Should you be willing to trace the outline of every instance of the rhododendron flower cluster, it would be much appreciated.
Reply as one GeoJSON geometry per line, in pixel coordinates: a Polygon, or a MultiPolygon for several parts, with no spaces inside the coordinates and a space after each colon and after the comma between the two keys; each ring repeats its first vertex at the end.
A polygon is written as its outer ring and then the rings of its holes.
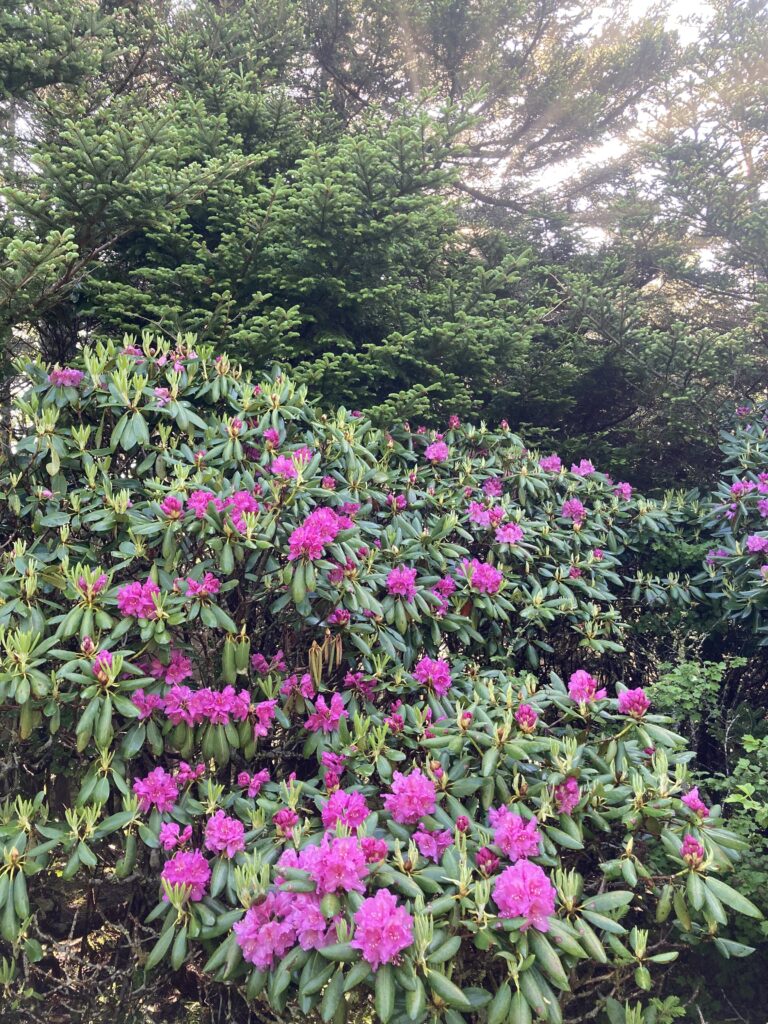
{"type": "Polygon", "coordinates": [[[370,812],[364,796],[357,791],[347,792],[343,790],[336,790],[330,797],[322,809],[321,815],[323,826],[327,829],[334,829],[337,824],[341,824],[353,830],[357,829],[365,820],[369,816],[370,812]]]}
{"type": "Polygon", "coordinates": [[[704,861],[706,854],[704,847],[695,837],[690,834],[686,834],[681,845],[681,856],[691,868],[699,867],[704,861]]]}
{"type": "Polygon", "coordinates": [[[405,566],[400,566],[392,568],[388,573],[386,582],[387,590],[390,595],[403,597],[409,602],[413,600],[416,594],[416,585],[417,569],[405,566]]]}
{"type": "Polygon", "coordinates": [[[642,718],[650,706],[650,701],[643,688],[627,689],[618,694],[618,709],[621,714],[625,714],[637,718],[642,718]]]}
{"type": "Polygon", "coordinates": [[[574,524],[583,524],[587,517],[587,512],[585,507],[579,499],[575,498],[571,498],[563,502],[561,510],[561,517],[572,520],[574,524]]]}
{"type": "Polygon", "coordinates": [[[587,671],[579,669],[575,671],[570,678],[568,688],[569,696],[576,702],[584,705],[606,698],[606,688],[598,688],[599,684],[587,671]]]}
{"type": "MultiPolygon", "coordinates": [[[[205,894],[205,890],[211,875],[211,868],[203,854],[197,850],[190,851],[180,851],[167,861],[163,867],[161,876],[169,885],[186,886],[190,888],[189,899],[194,902],[202,900],[205,894]]],[[[163,899],[167,901],[168,897],[164,892],[163,899]]]]}
{"type": "Polygon", "coordinates": [[[339,515],[332,508],[318,507],[309,514],[302,525],[293,530],[289,538],[289,561],[303,558],[314,560],[324,557],[326,546],[334,541],[340,531],[351,526],[351,522],[347,516],[339,515]]]}
{"type": "Polygon", "coordinates": [[[529,704],[521,704],[515,714],[515,720],[523,732],[527,733],[531,733],[535,730],[538,716],[535,710],[529,704]]]}
{"type": "Polygon", "coordinates": [[[489,812],[489,821],[494,830],[494,842],[512,862],[522,859],[537,856],[540,851],[541,837],[538,828],[537,822],[534,818],[526,820],[522,816],[512,813],[505,805],[498,809],[491,808],[489,812]]]}
{"type": "Polygon", "coordinates": [[[312,894],[292,894],[285,892],[269,892],[263,900],[251,906],[241,921],[234,923],[233,929],[244,959],[261,970],[267,970],[298,943],[303,950],[319,949],[335,941],[335,926],[327,922],[321,911],[318,898],[312,894]]]}
{"type": "Polygon", "coordinates": [[[354,936],[350,943],[352,947],[360,950],[363,957],[375,971],[383,964],[396,963],[401,953],[413,944],[413,919],[404,907],[398,905],[396,897],[387,888],[382,888],[372,897],[365,899],[354,917],[356,927],[354,936]]]}
{"type": "Polygon", "coordinates": [[[244,837],[245,833],[245,827],[239,819],[230,816],[220,809],[213,814],[208,820],[205,827],[205,847],[212,852],[225,854],[227,858],[231,858],[245,849],[244,837]]]}
{"type": "Polygon", "coordinates": [[[390,793],[384,795],[384,806],[395,821],[401,824],[415,824],[420,818],[433,812],[436,804],[436,789],[434,783],[416,767],[410,774],[405,775],[398,771],[394,772],[390,793]]]}
{"type": "Polygon", "coordinates": [[[451,687],[451,668],[448,660],[423,657],[413,669],[413,677],[424,685],[429,687],[439,696],[444,696],[451,687]]]}
{"type": "Polygon", "coordinates": [[[482,562],[477,559],[463,561],[461,568],[472,590],[478,593],[493,595],[499,591],[503,578],[503,572],[486,562],[482,562]]]}
{"type": "Polygon", "coordinates": [[[543,471],[548,472],[559,473],[562,468],[562,462],[559,456],[553,453],[551,455],[543,457],[539,460],[539,466],[543,471]]]}
{"type": "Polygon", "coordinates": [[[526,931],[530,926],[544,933],[549,930],[549,918],[554,914],[556,891],[543,869],[527,860],[520,860],[503,871],[496,881],[493,890],[493,898],[499,910],[499,916],[503,918],[525,918],[520,931],[526,931]]]}
{"type": "Polygon", "coordinates": [[[165,771],[161,766],[154,768],[144,779],[136,778],[133,784],[133,789],[139,799],[139,809],[146,813],[154,806],[162,813],[172,809],[178,797],[179,787],[177,780],[165,771]]]}
{"type": "Polygon", "coordinates": [[[321,731],[325,733],[331,733],[338,729],[341,718],[348,718],[348,713],[344,707],[343,699],[339,693],[333,693],[329,706],[323,695],[317,697],[314,711],[305,722],[305,728],[312,732],[321,731]]]}
{"type": "Polygon", "coordinates": [[[127,584],[118,591],[117,600],[118,609],[125,616],[131,616],[142,619],[154,619],[158,615],[153,596],[160,593],[160,587],[149,577],[143,584],[137,581],[127,584]]]}
{"type": "Polygon", "coordinates": [[[425,450],[425,457],[430,461],[434,463],[441,463],[446,461],[449,456],[449,448],[445,442],[438,440],[429,445],[425,450]]]}
{"type": "Polygon", "coordinates": [[[268,769],[263,769],[252,775],[245,771],[239,773],[237,779],[237,785],[245,789],[249,798],[253,798],[258,795],[263,785],[270,781],[270,774],[268,769]]]}
{"type": "Polygon", "coordinates": [[[681,797],[683,804],[696,814],[702,818],[708,817],[710,813],[709,809],[700,798],[697,786],[691,789],[681,797]]]}
{"type": "Polygon", "coordinates": [[[496,538],[497,542],[511,545],[519,543],[524,537],[524,529],[516,523],[507,523],[496,530],[496,538]]]}
{"type": "Polygon", "coordinates": [[[220,691],[206,687],[194,691],[183,685],[174,685],[164,694],[162,707],[166,717],[175,725],[183,723],[191,727],[199,725],[207,721],[218,725],[226,725],[230,720],[243,721],[248,717],[251,706],[250,693],[244,690],[237,691],[230,685],[220,691]]]}
{"type": "Polygon", "coordinates": [[[413,839],[422,856],[439,864],[446,849],[453,844],[453,836],[449,830],[428,830],[420,823],[418,830],[413,834],[413,839]]]}
{"type": "Polygon", "coordinates": [[[554,791],[554,796],[557,809],[560,814],[571,815],[580,802],[581,796],[580,788],[577,779],[570,775],[564,782],[555,786],[554,791]]]}
{"type": "Polygon", "coordinates": [[[82,382],[84,378],[83,372],[74,368],[58,368],[58,367],[49,372],[48,379],[53,387],[78,387],[82,382]]]}

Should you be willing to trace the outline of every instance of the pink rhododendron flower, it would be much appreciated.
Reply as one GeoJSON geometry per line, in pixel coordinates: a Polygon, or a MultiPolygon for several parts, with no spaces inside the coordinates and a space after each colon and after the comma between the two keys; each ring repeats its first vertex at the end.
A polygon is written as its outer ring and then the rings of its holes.
{"type": "Polygon", "coordinates": [[[449,418],[448,425],[450,429],[458,429],[461,424],[460,418],[457,415],[453,414],[449,418]]]}
{"type": "Polygon", "coordinates": [[[746,544],[748,552],[753,553],[763,553],[768,551],[768,536],[762,536],[754,534],[747,537],[746,544]]]}
{"type": "Polygon", "coordinates": [[[157,679],[163,679],[167,684],[172,685],[181,683],[186,679],[191,677],[193,673],[191,659],[187,657],[179,650],[175,648],[171,650],[168,664],[164,665],[159,659],[153,658],[148,673],[157,679]]]}
{"type": "Polygon", "coordinates": [[[184,504],[182,500],[175,496],[169,495],[160,503],[160,509],[167,518],[172,519],[179,519],[183,513],[184,508],[184,504]]]}
{"type": "Polygon", "coordinates": [[[571,815],[581,799],[581,794],[577,779],[575,777],[569,776],[564,782],[555,786],[554,791],[554,797],[559,814],[571,815]]]}
{"type": "Polygon", "coordinates": [[[291,834],[295,825],[298,823],[298,815],[292,808],[282,808],[273,815],[273,821],[279,833],[287,836],[291,834]]]}
{"type": "Polygon", "coordinates": [[[178,782],[161,767],[157,767],[147,775],[144,779],[138,778],[134,780],[133,789],[139,799],[139,809],[146,814],[154,805],[161,813],[170,811],[173,807],[178,795],[178,782]]]}
{"type": "MultiPolygon", "coordinates": [[[[210,878],[211,870],[207,861],[200,851],[195,850],[186,852],[179,852],[166,862],[162,870],[161,877],[170,884],[175,885],[189,886],[191,890],[188,898],[194,902],[202,900],[205,894],[205,888],[210,878]]],[[[163,893],[163,900],[168,901],[167,894],[163,893]]]]}
{"type": "Polygon", "coordinates": [[[581,459],[578,464],[572,464],[571,469],[572,474],[583,477],[590,475],[595,472],[595,467],[589,459],[581,459]]]}
{"type": "Polygon", "coordinates": [[[445,850],[453,844],[453,836],[449,830],[437,830],[429,831],[421,823],[418,830],[414,833],[413,838],[422,856],[435,862],[439,863],[445,850]]]}
{"type": "Polygon", "coordinates": [[[642,687],[630,689],[621,692],[618,696],[618,709],[620,713],[631,716],[635,718],[641,719],[650,706],[650,701],[642,687]]]}
{"type": "Polygon", "coordinates": [[[529,704],[521,704],[515,715],[515,720],[523,732],[530,733],[534,731],[538,718],[536,711],[529,704]]]}
{"type": "Polygon", "coordinates": [[[169,720],[175,725],[183,723],[189,726],[195,725],[195,717],[192,706],[193,691],[187,686],[173,686],[166,694],[164,700],[165,713],[169,720]]]}
{"type": "Polygon", "coordinates": [[[496,530],[496,541],[500,543],[511,544],[516,544],[524,538],[524,530],[517,523],[507,523],[496,530]]]}
{"type": "Polygon", "coordinates": [[[49,373],[48,378],[50,384],[55,387],[77,387],[82,383],[84,376],[82,371],[72,368],[62,368],[56,367],[49,373]]]}
{"type": "Polygon", "coordinates": [[[180,786],[196,781],[204,775],[206,770],[206,765],[202,762],[193,767],[186,762],[182,760],[176,772],[175,777],[180,786]]]}
{"type": "Polygon", "coordinates": [[[339,692],[332,695],[330,706],[327,705],[323,695],[318,696],[315,705],[315,709],[305,723],[305,728],[312,732],[321,731],[327,733],[337,730],[341,719],[349,716],[344,707],[343,700],[339,692]]]}
{"type": "Polygon", "coordinates": [[[562,460],[554,453],[549,456],[544,457],[539,460],[539,467],[544,471],[558,473],[562,468],[562,460]]]}
{"type": "Polygon", "coordinates": [[[262,436],[267,444],[274,446],[278,445],[280,440],[279,432],[273,428],[269,428],[264,431],[262,436]]]}
{"type": "Polygon", "coordinates": [[[164,387],[155,387],[153,392],[157,405],[162,407],[168,404],[171,399],[171,393],[169,389],[164,387]]]}
{"type": "Polygon", "coordinates": [[[244,837],[245,831],[244,824],[238,819],[227,815],[221,808],[206,822],[205,833],[205,847],[213,853],[223,853],[230,859],[245,849],[244,837]]]}
{"type": "Polygon", "coordinates": [[[388,573],[386,582],[389,595],[405,597],[406,601],[411,602],[415,596],[416,592],[416,583],[417,569],[405,566],[392,568],[388,573]]]}
{"type": "Polygon", "coordinates": [[[413,943],[413,919],[404,907],[398,906],[396,897],[385,887],[377,891],[375,895],[364,900],[354,917],[356,927],[354,936],[350,943],[352,947],[361,950],[363,957],[375,971],[383,964],[398,962],[400,953],[413,943]]]}
{"type": "Polygon", "coordinates": [[[398,824],[415,824],[420,818],[433,812],[436,804],[436,791],[434,783],[416,767],[408,776],[398,771],[394,772],[390,793],[384,795],[384,806],[398,824]]]}
{"type": "Polygon", "coordinates": [[[565,501],[562,506],[561,511],[562,518],[570,519],[576,524],[581,524],[587,519],[587,513],[585,507],[581,501],[576,498],[572,498],[565,501]]]}
{"type": "Polygon", "coordinates": [[[269,770],[264,769],[252,775],[245,771],[239,773],[237,779],[237,785],[246,789],[248,798],[255,798],[259,793],[263,785],[270,781],[269,770]]]}
{"type": "Polygon", "coordinates": [[[346,528],[350,525],[348,520],[338,515],[334,510],[329,508],[320,507],[315,509],[308,515],[303,524],[293,530],[289,538],[289,560],[304,558],[311,560],[322,558],[325,553],[325,546],[333,541],[341,530],[346,528]]]}
{"type": "Polygon", "coordinates": [[[414,678],[424,685],[430,687],[439,696],[444,696],[450,688],[452,680],[450,663],[446,660],[423,657],[417,664],[413,671],[414,678]]]}
{"type": "Polygon", "coordinates": [[[157,614],[153,596],[160,593],[160,587],[149,577],[144,584],[137,581],[126,585],[118,591],[117,600],[118,607],[122,615],[150,620],[156,618],[157,614]]]}
{"type": "Polygon", "coordinates": [[[526,820],[519,815],[512,813],[505,805],[500,808],[489,810],[489,820],[494,830],[494,842],[512,862],[525,858],[537,856],[540,851],[541,836],[535,819],[526,820]]]}
{"type": "Polygon", "coordinates": [[[476,863],[479,870],[486,876],[492,875],[498,868],[500,864],[499,857],[491,850],[487,847],[482,847],[478,849],[476,856],[476,863]]]}
{"type": "Polygon", "coordinates": [[[324,828],[333,830],[338,822],[353,830],[358,828],[371,813],[363,795],[357,791],[349,792],[338,790],[331,795],[322,810],[321,815],[324,828]]]}
{"type": "Polygon", "coordinates": [[[164,700],[160,695],[152,694],[148,694],[142,690],[136,690],[130,699],[139,712],[139,720],[143,721],[149,718],[155,712],[164,709],[164,700]]]}
{"type": "Polygon", "coordinates": [[[492,595],[497,593],[503,580],[503,573],[487,562],[481,562],[476,559],[462,561],[461,568],[472,590],[481,593],[492,595]]]}
{"type": "Polygon", "coordinates": [[[701,799],[699,795],[698,787],[694,787],[681,797],[682,801],[688,808],[701,817],[705,818],[709,816],[709,810],[701,799]]]}
{"type": "Polygon", "coordinates": [[[469,830],[470,824],[469,818],[463,815],[459,815],[456,819],[455,825],[459,832],[465,833],[469,830]]]}
{"type": "Polygon", "coordinates": [[[606,697],[606,688],[598,688],[598,682],[585,670],[579,669],[572,674],[569,681],[568,690],[570,698],[580,704],[588,704],[606,697]]]}
{"type": "Polygon", "coordinates": [[[695,837],[690,834],[686,834],[681,845],[681,855],[683,859],[690,867],[694,868],[700,866],[707,855],[703,846],[695,837]]]}
{"type": "Polygon", "coordinates": [[[482,489],[485,494],[490,497],[500,497],[503,492],[502,482],[497,477],[490,477],[482,484],[482,489]]]}
{"type": "Polygon", "coordinates": [[[499,917],[507,919],[522,917],[526,919],[520,930],[525,931],[531,926],[544,933],[549,930],[548,918],[555,913],[555,889],[543,869],[527,860],[521,860],[503,871],[496,881],[493,891],[493,898],[499,909],[499,917]]]}
{"type": "Polygon", "coordinates": [[[170,851],[188,842],[192,836],[192,827],[187,825],[182,833],[180,825],[175,822],[163,822],[160,826],[158,838],[161,846],[165,851],[170,851]]]}
{"type": "Polygon", "coordinates": [[[364,837],[360,839],[360,844],[366,858],[367,864],[373,864],[381,862],[387,857],[388,851],[387,844],[385,840],[372,837],[364,837]]]}
{"type": "Polygon", "coordinates": [[[446,461],[449,456],[449,449],[446,443],[442,441],[435,441],[426,448],[425,453],[426,458],[433,463],[441,463],[446,461]]]}
{"type": "Polygon", "coordinates": [[[623,501],[628,501],[632,499],[633,488],[628,482],[618,482],[613,489],[613,493],[623,501]]]}
{"type": "Polygon", "coordinates": [[[275,716],[278,703],[276,699],[270,699],[259,703],[255,706],[254,711],[256,718],[254,725],[254,738],[263,737],[267,735],[275,716]]]}
{"type": "Polygon", "coordinates": [[[185,586],[186,596],[201,599],[219,594],[221,583],[211,572],[206,572],[201,580],[197,580],[189,578],[180,581],[185,586]]]}
{"type": "MultiPolygon", "coordinates": [[[[356,838],[348,836],[329,838],[327,834],[319,847],[314,847],[318,854],[313,857],[307,867],[311,878],[315,881],[319,895],[340,892],[364,892],[369,869],[363,850],[356,838]]],[[[307,847],[308,852],[314,848],[307,847]]]]}

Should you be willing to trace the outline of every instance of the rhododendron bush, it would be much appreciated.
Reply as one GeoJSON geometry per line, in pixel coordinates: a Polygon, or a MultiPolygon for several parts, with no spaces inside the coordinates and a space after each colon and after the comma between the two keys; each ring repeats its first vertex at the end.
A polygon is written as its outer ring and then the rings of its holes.
{"type": "Polygon", "coordinates": [[[643,568],[644,546],[674,524],[674,512],[582,460],[568,469],[555,454],[529,451],[508,429],[449,424],[441,436],[398,425],[383,433],[355,411],[323,415],[280,373],[256,379],[184,339],[172,347],[148,337],[87,350],[77,367],[25,366],[31,387],[15,404],[16,441],[2,466],[2,742],[7,769],[0,827],[0,925],[5,989],[53,986],[46,964],[58,955],[50,921],[73,895],[138,923],[131,935],[131,986],[159,971],[182,982],[191,971],[208,993],[221,989],[291,1020],[314,1011],[324,1021],[364,1019],[390,1021],[559,1021],[610,994],[619,1001],[640,998],[685,945],[713,942],[725,957],[750,951],[722,934],[730,914],[760,915],[726,880],[742,846],[691,778],[686,747],[640,688],[604,671],[621,653],[626,610],[639,600],[686,602],[695,591],[678,579],[653,580],[643,568]]]}

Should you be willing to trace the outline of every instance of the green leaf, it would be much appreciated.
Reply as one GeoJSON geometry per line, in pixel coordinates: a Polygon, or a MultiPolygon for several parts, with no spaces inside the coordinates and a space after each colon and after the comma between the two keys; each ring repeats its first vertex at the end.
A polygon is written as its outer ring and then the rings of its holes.
{"type": "Polygon", "coordinates": [[[759,908],[735,889],[718,879],[707,875],[704,879],[705,885],[713,894],[727,906],[744,915],[761,920],[763,915],[759,908]]]}

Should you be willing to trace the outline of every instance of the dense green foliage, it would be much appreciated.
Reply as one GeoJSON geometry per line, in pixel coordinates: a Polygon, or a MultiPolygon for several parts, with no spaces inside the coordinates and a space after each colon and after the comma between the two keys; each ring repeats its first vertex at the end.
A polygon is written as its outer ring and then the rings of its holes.
{"type": "Polygon", "coordinates": [[[21,1019],[44,999],[48,1021],[65,1019],[70,1003],[94,1021],[105,998],[129,1018],[143,1014],[142,977],[166,965],[149,998],[197,979],[209,1008],[233,997],[279,1013],[316,1011],[324,1021],[357,1020],[369,1005],[381,1022],[574,1020],[597,1003],[628,1024],[667,1019],[648,995],[681,950],[712,949],[729,959],[751,951],[724,929],[733,912],[759,920],[760,909],[727,881],[748,845],[689,792],[692,754],[664,717],[615,673],[643,605],[685,609],[704,594],[682,579],[661,579],[644,570],[653,541],[686,521],[678,506],[643,498],[584,461],[571,469],[528,449],[505,425],[490,431],[452,421],[446,434],[377,429],[360,413],[317,414],[301,388],[279,374],[258,381],[186,337],[173,349],[147,334],[141,344],[86,349],[81,369],[20,365],[31,386],[15,403],[16,442],[2,466],[2,531],[9,539],[0,574],[1,732],[7,798],[1,809],[0,925],[4,1000],[21,1019]],[[382,930],[365,939],[365,905],[382,889],[395,895],[409,924],[399,958],[375,959],[382,930]],[[254,923],[283,893],[299,895],[323,924],[297,945],[254,923]],[[519,895],[504,897],[502,881],[519,869],[538,872],[532,911],[519,895]],[[363,799],[360,819],[328,817],[333,799],[363,799]],[[63,940],[75,927],[91,953],[73,968],[63,940]],[[196,857],[200,889],[171,884],[192,876],[172,873],[182,857],[196,857]],[[420,779],[420,795],[402,804],[402,776],[420,779]],[[221,820],[235,829],[231,849],[218,843],[221,820]],[[321,870],[302,860],[322,842],[321,870]],[[376,840],[377,852],[365,862],[358,842],[376,840]],[[77,925],[80,901],[96,910],[77,925]],[[255,948],[237,930],[256,929],[255,948]],[[516,834],[527,821],[534,837],[516,834]]]}
{"type": "Polygon", "coordinates": [[[684,480],[698,483],[717,468],[716,437],[723,406],[764,385],[765,66],[753,53],[765,33],[765,12],[759,2],[722,2],[700,41],[684,46],[656,15],[633,22],[620,4],[596,26],[593,3],[490,0],[479,3],[254,2],[120,3],[73,0],[65,17],[58,3],[7,4],[0,19],[0,115],[6,131],[0,154],[0,329],[5,353],[31,344],[52,361],[67,359],[81,341],[135,330],[188,331],[256,367],[279,359],[328,403],[367,409],[382,424],[396,412],[437,424],[451,413],[507,420],[533,437],[552,435],[569,455],[586,447],[649,489],[684,480]],[[650,129],[605,168],[589,162],[556,186],[547,177],[629,130],[641,112],[650,129]]]}

